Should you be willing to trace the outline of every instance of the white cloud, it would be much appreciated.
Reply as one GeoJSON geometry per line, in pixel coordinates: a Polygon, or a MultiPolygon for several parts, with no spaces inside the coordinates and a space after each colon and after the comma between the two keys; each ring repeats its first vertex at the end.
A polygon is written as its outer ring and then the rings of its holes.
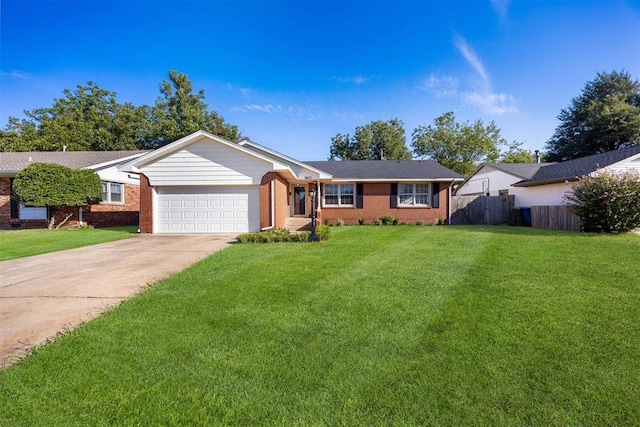
{"type": "Polygon", "coordinates": [[[509,113],[513,113],[518,111],[516,104],[515,99],[512,95],[503,93],[496,93],[493,89],[491,80],[481,60],[468,44],[462,36],[456,35],[454,42],[455,46],[469,64],[481,78],[481,84],[476,84],[469,90],[459,90],[461,83],[457,77],[449,75],[441,75],[431,74],[424,80],[419,88],[430,92],[439,97],[457,99],[465,105],[479,109],[486,114],[497,115],[509,113]]]}
{"type": "Polygon", "coordinates": [[[245,96],[249,96],[253,92],[252,89],[248,88],[241,88],[240,91],[241,94],[245,96]]]}
{"type": "Polygon", "coordinates": [[[439,97],[453,97],[457,96],[458,92],[459,81],[456,77],[448,75],[437,75],[432,73],[423,81],[419,88],[423,90],[427,90],[432,92],[439,97]]]}
{"type": "Polygon", "coordinates": [[[506,20],[508,13],[508,8],[510,1],[511,0],[491,0],[491,4],[494,9],[503,21],[506,20]]]}
{"type": "Polygon", "coordinates": [[[353,76],[335,76],[331,78],[341,83],[352,83],[358,85],[366,83],[371,80],[371,77],[366,77],[360,74],[359,75],[353,76]]]}
{"type": "Polygon", "coordinates": [[[461,94],[461,98],[467,105],[479,107],[484,113],[498,115],[508,113],[513,113],[519,111],[515,105],[515,100],[513,96],[508,94],[496,93],[465,92],[461,94]]]}
{"type": "Polygon", "coordinates": [[[490,81],[488,74],[485,70],[484,66],[474,51],[470,47],[462,36],[458,35],[455,38],[455,46],[464,57],[467,61],[476,71],[481,77],[485,83],[489,83],[490,81]]]}
{"type": "Polygon", "coordinates": [[[288,116],[295,120],[299,119],[312,121],[321,117],[313,112],[316,106],[312,105],[306,106],[287,106],[268,104],[244,104],[246,105],[232,107],[230,111],[237,112],[258,112],[268,114],[280,114],[288,116]]]}
{"type": "Polygon", "coordinates": [[[0,76],[3,77],[11,78],[16,79],[26,79],[31,77],[28,73],[18,70],[12,70],[8,72],[0,72],[0,76]]]}

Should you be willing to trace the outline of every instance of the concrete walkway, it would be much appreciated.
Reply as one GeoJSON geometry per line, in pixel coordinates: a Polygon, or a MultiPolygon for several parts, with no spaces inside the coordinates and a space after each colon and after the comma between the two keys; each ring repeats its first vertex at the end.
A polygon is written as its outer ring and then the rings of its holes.
{"type": "Polygon", "coordinates": [[[42,255],[0,262],[0,368],[11,364],[28,354],[30,350],[92,319],[109,308],[141,291],[149,284],[163,279],[228,246],[235,240],[235,236],[227,235],[141,235],[135,238],[42,255]]]}

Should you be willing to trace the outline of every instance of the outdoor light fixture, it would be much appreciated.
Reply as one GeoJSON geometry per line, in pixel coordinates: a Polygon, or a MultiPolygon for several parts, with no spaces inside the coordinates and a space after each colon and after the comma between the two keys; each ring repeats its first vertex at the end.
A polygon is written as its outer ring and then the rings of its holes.
{"type": "Polygon", "coordinates": [[[319,237],[316,233],[316,216],[315,201],[316,191],[312,189],[308,191],[311,199],[311,234],[308,239],[308,241],[313,242],[320,241],[319,237]]]}

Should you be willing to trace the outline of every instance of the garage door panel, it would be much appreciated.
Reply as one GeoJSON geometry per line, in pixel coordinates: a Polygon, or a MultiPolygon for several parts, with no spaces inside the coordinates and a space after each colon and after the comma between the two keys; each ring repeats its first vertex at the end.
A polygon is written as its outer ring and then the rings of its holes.
{"type": "Polygon", "coordinates": [[[156,213],[157,222],[156,231],[162,233],[237,233],[253,231],[259,231],[259,187],[206,187],[165,188],[159,187],[157,192],[156,213]]]}

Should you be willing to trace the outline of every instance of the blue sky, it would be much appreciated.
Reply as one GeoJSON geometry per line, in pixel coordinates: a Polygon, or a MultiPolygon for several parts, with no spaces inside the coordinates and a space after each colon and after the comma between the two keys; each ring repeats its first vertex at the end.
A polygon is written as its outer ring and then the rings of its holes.
{"type": "Polygon", "coordinates": [[[0,126],[4,127],[9,116],[22,116],[22,110],[50,106],[63,90],[91,81],[118,94],[118,101],[152,105],[170,68],[188,74],[196,89],[205,89],[206,101],[229,122],[238,125],[242,133],[257,142],[301,160],[322,160],[328,157],[332,135],[353,132],[356,126],[397,117],[404,121],[409,146],[412,129],[452,110],[459,121],[495,121],[506,139],[524,142],[527,149],[542,149],[557,127],[557,114],[601,71],[624,70],[640,80],[640,2],[627,1],[392,1],[180,1],[58,1],[2,0],[0,4],[0,126]]]}

